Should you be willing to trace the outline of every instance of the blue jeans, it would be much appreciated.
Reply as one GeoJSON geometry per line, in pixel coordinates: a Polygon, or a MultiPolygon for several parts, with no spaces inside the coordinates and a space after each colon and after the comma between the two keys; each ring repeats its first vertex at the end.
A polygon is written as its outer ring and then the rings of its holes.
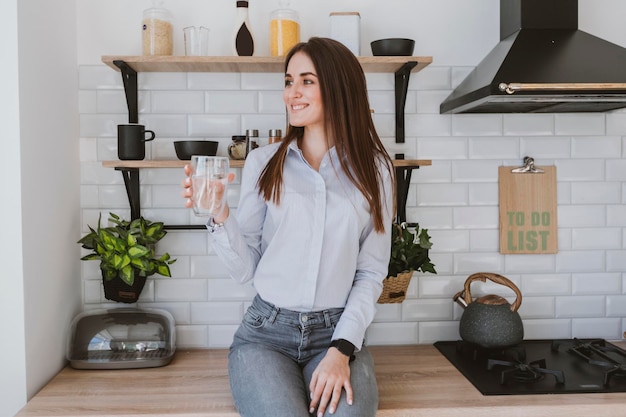
{"type": "MultiPolygon", "coordinates": [[[[344,309],[331,309],[315,312],[298,312],[278,308],[264,301],[257,294],[235,335],[229,354],[229,372],[231,389],[238,412],[244,417],[309,417],[310,392],[308,388],[313,372],[324,357],[329,346],[335,326],[344,309]]],[[[378,394],[373,361],[364,345],[350,364],[351,372],[350,377],[354,395],[353,405],[347,405],[344,389],[334,417],[362,417],[375,416],[378,405],[378,394]]],[[[327,410],[325,415],[330,416],[327,410]]]]}

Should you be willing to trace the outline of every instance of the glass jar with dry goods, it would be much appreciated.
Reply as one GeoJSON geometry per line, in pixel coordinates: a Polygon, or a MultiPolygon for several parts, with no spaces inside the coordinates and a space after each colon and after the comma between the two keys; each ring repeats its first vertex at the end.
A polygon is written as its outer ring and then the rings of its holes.
{"type": "Polygon", "coordinates": [[[289,8],[287,0],[280,3],[281,8],[272,12],[270,16],[270,48],[271,56],[284,56],[296,44],[300,42],[300,27],[299,18],[297,12],[289,8]]]}
{"type": "Polygon", "coordinates": [[[231,145],[230,143],[228,147],[228,153],[231,159],[238,160],[243,160],[246,158],[248,149],[247,141],[247,137],[244,135],[233,135],[231,145]]]}
{"type": "Polygon", "coordinates": [[[142,52],[144,56],[173,55],[173,35],[172,14],[169,10],[162,7],[162,1],[155,0],[151,8],[144,10],[142,24],[142,52]]]}

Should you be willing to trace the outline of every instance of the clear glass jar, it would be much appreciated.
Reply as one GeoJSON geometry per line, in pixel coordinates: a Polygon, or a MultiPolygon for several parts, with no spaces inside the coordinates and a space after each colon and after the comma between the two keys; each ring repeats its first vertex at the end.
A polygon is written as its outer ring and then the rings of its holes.
{"type": "Polygon", "coordinates": [[[300,26],[298,14],[295,10],[288,8],[288,2],[281,2],[281,9],[275,10],[270,14],[270,48],[271,56],[285,56],[293,46],[300,42],[300,26]]]}
{"type": "Polygon", "coordinates": [[[228,153],[231,159],[238,160],[244,160],[247,155],[247,137],[244,135],[236,135],[232,137],[232,143],[228,147],[228,153]]]}
{"type": "Polygon", "coordinates": [[[161,7],[163,2],[155,0],[152,8],[144,10],[142,24],[142,52],[144,56],[173,55],[173,36],[172,13],[167,9],[161,7]]]}
{"type": "Polygon", "coordinates": [[[246,132],[246,136],[248,144],[248,153],[255,149],[259,147],[259,134],[258,129],[247,129],[246,132]]]}

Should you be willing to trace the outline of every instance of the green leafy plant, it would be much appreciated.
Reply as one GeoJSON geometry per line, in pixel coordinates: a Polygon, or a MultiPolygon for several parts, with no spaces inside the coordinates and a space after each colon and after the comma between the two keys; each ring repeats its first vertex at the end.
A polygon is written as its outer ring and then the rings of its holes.
{"type": "Polygon", "coordinates": [[[141,217],[130,222],[122,219],[114,213],[110,213],[109,222],[115,225],[110,227],[101,227],[101,215],[99,216],[97,230],[89,226],[90,232],[77,242],[85,249],[93,251],[80,259],[83,260],[100,260],[100,266],[104,279],[108,281],[118,277],[129,285],[133,285],[136,276],[146,277],[156,274],[171,277],[169,265],[176,261],[167,253],[157,258],[154,251],[156,243],[167,234],[162,222],[152,222],[141,217]]]}
{"type": "Polygon", "coordinates": [[[388,277],[396,276],[402,272],[412,270],[432,273],[436,275],[435,265],[430,261],[429,252],[432,246],[427,229],[422,229],[420,233],[419,224],[415,228],[415,233],[410,232],[407,223],[393,223],[392,235],[391,255],[388,270],[388,277]]]}

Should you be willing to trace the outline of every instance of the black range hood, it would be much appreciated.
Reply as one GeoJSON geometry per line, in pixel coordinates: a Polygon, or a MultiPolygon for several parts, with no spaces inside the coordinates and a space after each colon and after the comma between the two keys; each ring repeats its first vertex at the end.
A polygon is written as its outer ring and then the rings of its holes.
{"type": "Polygon", "coordinates": [[[626,49],[578,29],[578,0],[500,0],[500,42],[440,105],[440,113],[528,113],[601,112],[626,107],[626,49]]]}

